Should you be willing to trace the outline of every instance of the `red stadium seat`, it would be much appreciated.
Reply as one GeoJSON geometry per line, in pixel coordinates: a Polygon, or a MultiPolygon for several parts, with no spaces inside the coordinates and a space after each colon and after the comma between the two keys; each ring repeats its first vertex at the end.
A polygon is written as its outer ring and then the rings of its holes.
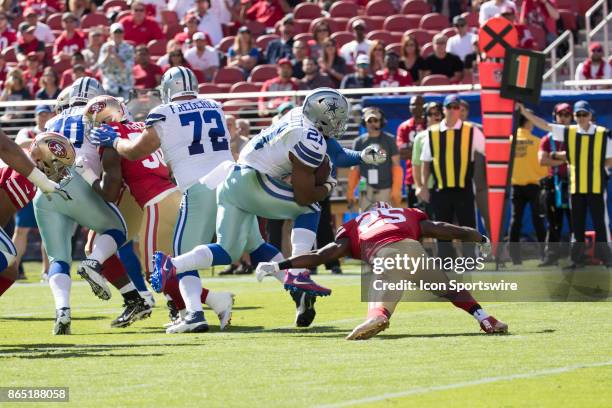
{"type": "Polygon", "coordinates": [[[225,54],[228,52],[229,48],[233,46],[235,38],[234,36],[229,36],[223,38],[216,47],[219,51],[225,54]]]}
{"type": "Polygon", "coordinates": [[[397,54],[398,55],[400,55],[401,49],[401,43],[397,42],[389,44],[385,48],[385,52],[393,52],[397,54]]]}
{"type": "Polygon", "coordinates": [[[126,1],[122,0],[106,0],[102,6],[103,11],[106,13],[109,9],[113,8],[118,7],[122,10],[126,10],[130,8],[129,7],[126,1]]]}
{"type": "Polygon", "coordinates": [[[304,41],[307,43],[313,40],[313,38],[312,34],[308,32],[304,32],[304,33],[297,34],[294,38],[295,41],[304,41]]]}
{"type": "Polygon", "coordinates": [[[409,16],[398,14],[400,15],[393,15],[386,18],[383,25],[383,29],[388,31],[403,32],[410,29],[419,28],[420,20],[420,16],[409,16]]]}
{"type": "Polygon", "coordinates": [[[381,16],[386,17],[395,14],[397,11],[389,0],[376,0],[372,1],[368,1],[366,7],[365,14],[369,16],[381,16]]]}
{"type": "Polygon", "coordinates": [[[257,47],[263,50],[265,50],[270,42],[280,38],[278,35],[274,34],[265,34],[258,37],[257,36],[256,43],[257,47]]]}
{"type": "Polygon", "coordinates": [[[53,64],[53,70],[60,75],[65,71],[71,68],[71,61],[69,60],[61,60],[58,62],[53,64]]]}
{"type": "Polygon", "coordinates": [[[341,17],[345,18],[349,18],[354,17],[358,15],[358,9],[354,2],[349,1],[345,0],[341,0],[333,3],[329,10],[330,16],[334,18],[341,17]]]}
{"type": "Polygon", "coordinates": [[[444,85],[450,85],[450,81],[448,77],[444,75],[439,75],[433,74],[435,75],[429,75],[423,78],[420,84],[422,86],[444,85]]]}
{"type": "Polygon", "coordinates": [[[401,9],[401,13],[407,15],[409,14],[424,15],[431,12],[431,6],[426,2],[422,0],[408,0],[403,3],[401,9]]]}
{"type": "Polygon", "coordinates": [[[48,16],[45,23],[53,30],[63,30],[62,25],[62,13],[55,13],[49,16],[48,16]]]}
{"type": "Polygon", "coordinates": [[[177,15],[175,11],[169,10],[162,10],[161,13],[161,20],[163,25],[180,25],[180,22],[177,15]]]}
{"type": "Polygon", "coordinates": [[[425,15],[421,18],[420,27],[423,29],[440,31],[451,26],[447,16],[445,16],[439,13],[430,13],[425,15]]]}
{"type": "Polygon", "coordinates": [[[577,22],[578,14],[575,12],[570,10],[564,9],[560,9],[562,10],[558,10],[561,19],[563,23],[564,28],[568,30],[575,31],[577,30],[577,22]]]}
{"type": "Polygon", "coordinates": [[[433,45],[431,42],[427,42],[421,47],[420,52],[421,55],[424,59],[433,53],[433,45]]]}
{"type": "Polygon", "coordinates": [[[9,63],[17,63],[16,53],[15,48],[14,46],[10,46],[5,48],[2,52],[3,57],[4,56],[6,62],[9,63]]]}
{"type": "Polygon", "coordinates": [[[417,43],[422,46],[427,43],[431,41],[433,37],[431,33],[426,30],[420,29],[411,29],[413,30],[409,30],[403,35],[408,35],[416,39],[417,43]]]}
{"type": "Polygon", "coordinates": [[[461,16],[465,18],[469,28],[479,28],[480,24],[479,23],[479,16],[478,12],[474,11],[470,12],[464,12],[461,16]]]}
{"type": "Polygon", "coordinates": [[[244,79],[243,71],[241,69],[234,67],[224,67],[219,69],[216,74],[213,80],[213,83],[218,84],[232,84],[243,81],[244,79]]]}
{"type": "Polygon", "coordinates": [[[322,11],[318,4],[312,3],[300,3],[295,7],[293,11],[293,15],[295,19],[314,19],[322,16],[322,11]]]}
{"type": "Polygon", "coordinates": [[[174,38],[176,34],[180,33],[184,29],[179,25],[164,25],[162,29],[166,39],[170,40],[174,38]]]}
{"type": "Polygon", "coordinates": [[[360,19],[366,23],[366,31],[379,30],[383,28],[385,17],[379,16],[358,16],[350,19],[347,23],[346,27],[346,31],[352,31],[352,25],[353,21],[360,19]]]}
{"type": "Polygon", "coordinates": [[[344,31],[347,21],[344,19],[336,19],[328,17],[320,17],[311,21],[308,30],[310,33],[314,32],[314,27],[323,21],[327,23],[332,33],[338,31],[344,31]]]}
{"type": "Polygon", "coordinates": [[[275,77],[278,75],[277,70],[277,66],[274,64],[263,64],[254,67],[247,81],[252,83],[259,82],[263,82],[267,80],[275,77]]]}
{"type": "Polygon", "coordinates": [[[230,92],[234,93],[245,92],[260,92],[261,88],[261,84],[255,82],[251,82],[244,81],[233,84],[230,90],[230,92]]]}
{"type": "Polygon", "coordinates": [[[376,40],[380,40],[387,44],[394,42],[395,36],[391,33],[387,31],[383,30],[375,30],[370,32],[369,32],[366,37],[367,39],[372,41],[376,40]]]}
{"type": "Polygon", "coordinates": [[[443,30],[442,30],[441,34],[442,34],[448,39],[457,34],[457,29],[453,27],[450,27],[443,30]]]}
{"type": "Polygon", "coordinates": [[[109,26],[109,21],[105,14],[95,12],[94,13],[86,14],[81,20],[80,25],[82,29],[90,28],[100,26],[109,26]]]}
{"type": "Polygon", "coordinates": [[[151,40],[147,45],[147,47],[151,56],[162,56],[166,54],[166,50],[167,40],[165,39],[161,39],[157,40],[151,40]]]}
{"type": "Polygon", "coordinates": [[[352,32],[344,31],[339,31],[332,34],[330,37],[336,41],[336,46],[338,49],[340,48],[347,43],[352,41],[355,40],[355,36],[352,32]]]}
{"type": "MultiPolygon", "coordinates": [[[[306,19],[295,19],[294,22],[294,32],[295,34],[308,32],[309,30],[310,24],[312,20],[306,19]]],[[[280,34],[280,32],[277,25],[277,28],[274,33],[281,35],[280,34]]]]}
{"type": "Polygon", "coordinates": [[[253,37],[257,37],[265,33],[266,31],[266,26],[261,23],[257,21],[253,20],[251,21],[247,21],[245,24],[250,30],[253,37]]]}
{"type": "Polygon", "coordinates": [[[226,88],[217,84],[205,83],[199,84],[198,91],[201,94],[203,94],[224,93],[226,88]]]}
{"type": "MultiPolygon", "coordinates": [[[[115,21],[119,21],[125,17],[131,15],[131,10],[127,9],[129,10],[124,10],[119,13],[116,18],[115,21]]],[[[163,11],[162,13],[162,23],[163,21],[163,11]]]]}

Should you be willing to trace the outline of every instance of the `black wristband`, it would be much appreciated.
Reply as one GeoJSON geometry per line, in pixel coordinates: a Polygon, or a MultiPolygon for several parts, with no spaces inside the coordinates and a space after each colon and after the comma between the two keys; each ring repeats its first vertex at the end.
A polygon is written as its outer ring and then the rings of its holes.
{"type": "Polygon", "coordinates": [[[292,264],[291,260],[284,260],[278,264],[279,268],[279,270],[283,270],[290,269],[292,268],[292,264]]]}

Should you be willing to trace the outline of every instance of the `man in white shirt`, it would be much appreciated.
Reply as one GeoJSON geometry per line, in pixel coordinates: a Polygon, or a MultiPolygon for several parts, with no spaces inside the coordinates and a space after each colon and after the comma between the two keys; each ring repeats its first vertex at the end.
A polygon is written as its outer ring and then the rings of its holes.
{"type": "Polygon", "coordinates": [[[47,44],[52,44],[55,40],[55,36],[52,31],[50,27],[46,24],[38,21],[38,15],[33,8],[25,8],[24,15],[29,25],[35,27],[34,36],[40,41],[47,44]]]}
{"type": "Polygon", "coordinates": [[[607,63],[603,57],[603,46],[598,42],[590,43],[589,50],[589,57],[578,65],[575,74],[575,80],[600,79],[610,79],[612,76],[612,67],[607,63]]]}
{"type": "Polygon", "coordinates": [[[479,24],[482,26],[486,21],[495,16],[501,13],[504,7],[511,7],[514,11],[515,14],[517,14],[517,10],[516,6],[514,2],[510,0],[489,0],[481,5],[479,13],[479,24]]]}
{"type": "Polygon", "coordinates": [[[216,46],[224,38],[221,23],[217,16],[210,11],[210,0],[195,0],[196,7],[193,13],[197,15],[200,20],[198,30],[202,32],[206,32],[210,37],[212,41],[211,46],[216,46]]]}
{"type": "Polygon", "coordinates": [[[185,58],[193,69],[203,71],[207,81],[211,81],[218,69],[220,64],[218,53],[214,48],[207,44],[205,34],[201,32],[198,32],[193,35],[192,39],[196,45],[189,49],[185,54],[185,58]]]}
{"type": "Polygon", "coordinates": [[[367,55],[371,44],[371,41],[365,38],[366,24],[364,20],[359,19],[352,22],[352,29],[356,39],[343,45],[340,50],[340,54],[345,60],[347,64],[354,65],[358,55],[363,54],[367,55]]]}
{"type": "Polygon", "coordinates": [[[457,29],[458,33],[447,40],[446,51],[459,57],[464,62],[467,55],[475,53],[473,43],[476,35],[468,31],[467,21],[461,16],[455,16],[453,20],[453,26],[457,29]]]}

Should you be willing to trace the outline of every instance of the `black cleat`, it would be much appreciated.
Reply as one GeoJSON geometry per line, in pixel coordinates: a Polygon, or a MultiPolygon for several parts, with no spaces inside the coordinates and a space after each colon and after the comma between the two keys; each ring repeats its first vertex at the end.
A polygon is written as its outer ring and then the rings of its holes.
{"type": "Polygon", "coordinates": [[[92,290],[96,296],[104,300],[109,300],[112,294],[107,284],[105,279],[101,274],[102,266],[98,261],[91,259],[85,259],[80,264],[77,270],[77,272],[84,280],[88,282],[92,290]]]}
{"type": "Polygon", "coordinates": [[[296,305],[296,318],[295,323],[297,327],[309,327],[312,323],[316,315],[314,304],[316,300],[316,296],[300,291],[295,291],[290,293],[296,305]]]}
{"type": "Polygon", "coordinates": [[[167,302],[168,314],[171,321],[172,322],[174,322],[180,319],[180,314],[173,300],[168,300],[167,302]]]}
{"type": "Polygon", "coordinates": [[[141,297],[137,299],[132,299],[126,301],[124,305],[125,309],[121,315],[111,322],[111,327],[116,328],[121,328],[126,327],[130,325],[135,321],[147,318],[151,315],[152,309],[141,297]]]}
{"type": "Polygon", "coordinates": [[[71,315],[70,308],[62,308],[56,310],[56,318],[53,330],[54,335],[71,335],[71,315]]]}
{"type": "Polygon", "coordinates": [[[331,274],[341,274],[343,273],[341,267],[339,266],[335,266],[331,268],[331,274]]]}

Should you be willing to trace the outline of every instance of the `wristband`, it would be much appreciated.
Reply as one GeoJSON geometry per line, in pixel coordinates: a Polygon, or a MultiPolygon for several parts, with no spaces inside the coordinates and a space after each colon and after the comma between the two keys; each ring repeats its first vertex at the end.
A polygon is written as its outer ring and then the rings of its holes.
{"type": "Polygon", "coordinates": [[[55,190],[56,184],[47,178],[45,174],[40,170],[36,167],[34,167],[31,173],[26,178],[35,185],[42,191],[45,193],[51,192],[55,190]]]}
{"type": "Polygon", "coordinates": [[[291,260],[285,260],[279,263],[278,264],[279,271],[280,270],[292,269],[292,264],[291,260]]]}

